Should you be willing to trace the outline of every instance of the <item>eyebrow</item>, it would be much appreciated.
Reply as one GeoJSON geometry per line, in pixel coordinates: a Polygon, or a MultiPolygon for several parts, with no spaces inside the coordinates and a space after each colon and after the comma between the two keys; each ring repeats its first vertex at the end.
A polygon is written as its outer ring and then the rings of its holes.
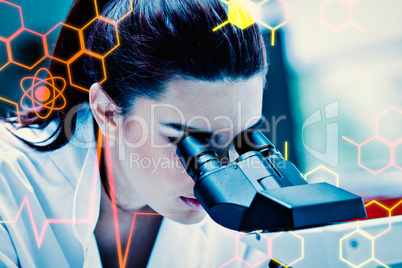
{"type": "MultiPolygon", "coordinates": [[[[214,132],[190,126],[177,123],[162,123],[160,122],[161,125],[178,131],[190,134],[196,134],[201,136],[202,137],[206,138],[210,138],[215,136],[217,140],[219,140],[223,137],[219,134],[214,134],[214,132]]],[[[265,116],[261,115],[257,122],[244,130],[243,131],[251,129],[255,129],[259,128],[263,125],[265,121],[265,116]]]]}

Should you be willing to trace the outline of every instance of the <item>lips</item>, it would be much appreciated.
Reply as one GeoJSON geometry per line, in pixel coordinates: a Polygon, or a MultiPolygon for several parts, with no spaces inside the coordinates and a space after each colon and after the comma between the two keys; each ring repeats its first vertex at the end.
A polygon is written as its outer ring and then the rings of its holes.
{"type": "Polygon", "coordinates": [[[199,211],[203,211],[204,210],[200,203],[194,198],[191,198],[180,196],[180,199],[188,206],[192,209],[195,210],[199,211]]]}

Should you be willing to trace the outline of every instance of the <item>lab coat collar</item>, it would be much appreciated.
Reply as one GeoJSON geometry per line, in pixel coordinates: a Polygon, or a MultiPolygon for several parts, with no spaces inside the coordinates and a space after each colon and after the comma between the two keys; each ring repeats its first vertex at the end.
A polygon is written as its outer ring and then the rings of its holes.
{"type": "Polygon", "coordinates": [[[74,193],[72,217],[72,224],[74,233],[76,237],[81,243],[84,249],[89,245],[99,216],[100,206],[100,192],[101,194],[99,169],[93,123],[93,119],[89,105],[85,103],[80,105],[77,112],[76,131],[67,144],[61,148],[51,153],[50,157],[56,166],[64,175],[75,190],[74,193]]]}
{"type": "MultiPolygon", "coordinates": [[[[85,103],[80,105],[77,111],[76,128],[75,133],[66,145],[57,150],[51,152],[50,157],[56,166],[71,184],[75,188],[77,184],[84,166],[83,165],[86,160],[89,151],[94,150],[96,151],[96,143],[94,133],[93,119],[89,104],[85,103]]],[[[63,129],[60,131],[68,131],[63,129]]]]}
{"type": "Polygon", "coordinates": [[[158,235],[151,253],[147,268],[162,267],[201,267],[201,263],[208,258],[206,249],[209,248],[206,232],[207,232],[207,224],[210,219],[207,215],[200,223],[191,225],[184,225],[173,221],[165,217],[163,219],[158,235]]]}
{"type": "Polygon", "coordinates": [[[74,234],[84,247],[84,249],[88,247],[91,241],[95,227],[99,217],[100,209],[100,204],[101,186],[99,172],[98,159],[96,154],[96,150],[89,150],[75,190],[73,204],[73,222],[72,220],[74,234]]]}

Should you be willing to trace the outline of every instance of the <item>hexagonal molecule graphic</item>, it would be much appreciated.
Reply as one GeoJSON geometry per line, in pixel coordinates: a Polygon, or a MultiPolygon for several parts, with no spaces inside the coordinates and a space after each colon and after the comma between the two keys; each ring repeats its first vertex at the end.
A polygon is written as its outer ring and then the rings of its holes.
{"type": "Polygon", "coordinates": [[[275,41],[274,39],[276,30],[284,25],[288,22],[289,12],[289,8],[288,4],[282,0],[264,0],[258,3],[256,3],[250,0],[232,0],[228,1],[224,0],[220,0],[228,5],[228,20],[224,21],[219,25],[212,29],[216,31],[229,23],[231,23],[241,29],[245,29],[250,26],[257,22],[258,22],[265,27],[271,30],[272,37],[271,41],[271,45],[274,45],[275,41]],[[285,18],[282,22],[277,23],[277,25],[273,26],[268,23],[268,21],[265,22],[261,17],[261,11],[262,7],[268,7],[268,1],[275,1],[284,6],[285,18]]]}
{"type": "Polygon", "coordinates": [[[289,4],[281,0],[277,0],[273,1],[274,0],[270,0],[268,1],[264,1],[260,3],[260,8],[262,13],[266,10],[273,9],[275,8],[271,6],[276,2],[280,5],[276,7],[276,11],[279,8],[281,11],[282,18],[278,21],[270,21],[270,18],[263,18],[259,21],[262,25],[266,27],[272,31],[274,31],[285,25],[289,20],[289,4]]]}
{"type": "MultiPolygon", "coordinates": [[[[133,0],[124,0],[124,3],[126,3],[126,5],[123,10],[120,11],[121,15],[121,17],[116,19],[116,21],[114,22],[118,23],[125,18],[130,14],[133,12],[133,0]]],[[[99,7],[98,2],[100,0],[91,0],[93,1],[93,5],[92,16],[87,16],[90,18],[101,17],[101,11],[99,7]]],[[[85,23],[84,25],[79,26],[80,28],[84,27],[85,23]]]]}
{"type": "Polygon", "coordinates": [[[389,146],[376,138],[371,138],[373,139],[368,140],[360,145],[360,165],[367,170],[374,174],[377,174],[391,166],[390,157],[391,150],[389,146]]]}
{"type": "Polygon", "coordinates": [[[82,44],[82,47],[86,49],[87,53],[91,55],[99,56],[103,57],[103,58],[107,56],[117,48],[120,44],[118,33],[117,22],[107,19],[103,17],[96,17],[81,29],[82,30],[83,40],[87,40],[87,38],[91,29],[97,22],[102,21],[110,25],[114,32],[115,36],[108,47],[96,47],[93,49],[88,49],[85,43],[82,44]]]}
{"type": "Polygon", "coordinates": [[[298,262],[304,258],[304,238],[297,234],[293,232],[282,232],[271,238],[272,240],[272,256],[274,256],[285,263],[289,266],[295,265],[298,262]],[[282,249],[278,252],[276,252],[276,249],[282,249]],[[286,256],[282,254],[286,251],[286,256]],[[283,248],[287,248],[284,252],[283,248]]]}
{"type": "Polygon", "coordinates": [[[326,182],[335,186],[339,187],[339,175],[324,166],[321,165],[316,168],[310,171],[304,175],[305,180],[311,183],[326,182]]]}
{"type": "Polygon", "coordinates": [[[402,116],[402,111],[392,106],[376,116],[375,129],[376,135],[373,137],[360,144],[357,143],[345,137],[341,137],[358,147],[358,161],[359,165],[375,175],[385,170],[391,166],[395,166],[396,168],[401,169],[400,157],[396,158],[396,154],[399,156],[399,144],[402,144],[402,140],[399,136],[399,128],[395,128],[402,116]],[[373,149],[373,143],[377,143],[377,148],[381,148],[374,154],[370,153],[369,157],[373,157],[373,159],[369,165],[375,165],[375,168],[368,166],[368,163],[364,164],[368,160],[362,160],[363,154],[370,145],[373,149]],[[384,151],[389,151],[389,157],[379,157],[378,153],[384,153],[384,151]],[[384,118],[387,124],[381,123],[384,118]],[[394,135],[393,130],[398,134],[394,135]],[[388,146],[388,149],[385,147],[388,146]]]}
{"type": "Polygon", "coordinates": [[[361,230],[357,229],[340,239],[340,259],[346,263],[353,267],[361,267],[369,262],[374,259],[374,241],[368,234],[361,230]]]}
{"type": "Polygon", "coordinates": [[[391,210],[380,202],[375,200],[373,200],[366,204],[365,205],[366,211],[369,218],[374,217],[371,215],[376,215],[376,217],[388,217],[388,226],[385,227],[380,229],[381,228],[376,228],[374,233],[373,228],[369,228],[361,227],[360,229],[364,231],[368,234],[374,238],[376,238],[387,232],[392,229],[391,228],[391,210]]]}
{"type": "Polygon", "coordinates": [[[227,1],[221,0],[228,5],[228,20],[227,20],[213,29],[214,32],[221,28],[230,23],[242,29],[244,29],[254,24],[256,20],[259,16],[258,4],[255,3],[249,0],[233,0],[227,1]]]}
{"type": "Polygon", "coordinates": [[[22,67],[26,68],[30,70],[37,66],[40,62],[46,58],[48,54],[46,49],[46,42],[44,36],[31,30],[25,29],[22,32],[12,39],[10,43],[11,53],[11,62],[22,67]]]}
{"type": "Polygon", "coordinates": [[[238,250],[239,238],[240,234],[236,234],[232,231],[223,227],[219,226],[219,230],[226,235],[232,238],[234,243],[229,243],[228,247],[232,247],[234,244],[233,253],[233,257],[227,259],[227,262],[225,259],[225,262],[220,265],[219,268],[225,267],[229,267],[231,264],[237,260],[238,260],[238,250]]]}
{"type": "Polygon", "coordinates": [[[390,209],[391,211],[391,216],[398,215],[402,215],[402,200],[401,200],[390,209]]]}
{"type": "Polygon", "coordinates": [[[225,242],[225,248],[227,245],[228,249],[233,250],[233,257],[229,259],[225,256],[226,261],[219,265],[219,268],[223,268],[239,267],[239,263],[241,267],[266,267],[268,261],[271,256],[271,248],[270,244],[271,238],[262,233],[256,232],[255,234],[257,239],[262,241],[262,244],[266,243],[266,248],[262,249],[262,251],[258,250],[253,250],[249,251],[246,244],[239,239],[249,234],[243,233],[233,231],[220,226],[219,225],[219,230],[224,234],[229,236],[233,238],[233,243],[229,243],[225,242]],[[239,252],[247,252],[244,260],[239,252]],[[268,253],[263,253],[265,251],[268,253]]]}
{"type": "Polygon", "coordinates": [[[344,2],[338,1],[328,1],[324,3],[323,2],[321,9],[322,9],[321,14],[322,23],[326,26],[335,31],[339,31],[341,29],[345,27],[349,24],[349,7],[344,2]]]}
{"type": "Polygon", "coordinates": [[[7,99],[0,97],[0,105],[3,107],[5,107],[9,106],[11,111],[15,111],[18,118],[18,122],[21,123],[19,111],[19,108],[18,103],[16,103],[7,99]]]}
{"type": "Polygon", "coordinates": [[[402,170],[402,143],[394,147],[394,157],[395,159],[394,166],[401,170],[402,170]]]}
{"type": "Polygon", "coordinates": [[[107,79],[106,75],[105,64],[102,56],[96,56],[96,54],[90,55],[86,52],[82,51],[75,56],[68,62],[67,66],[70,85],[79,89],[89,92],[89,89],[93,81],[83,81],[78,79],[76,74],[80,72],[84,72],[83,65],[84,67],[84,61],[92,61],[96,65],[98,70],[101,70],[101,75],[100,73],[101,79],[97,82],[102,83],[107,79]]]}
{"type": "Polygon", "coordinates": [[[127,16],[133,12],[133,0],[128,0],[130,1],[125,1],[128,5],[128,7],[126,9],[126,13],[119,18],[116,22],[118,23],[125,18],[127,17],[125,16],[127,16]]]}
{"type": "Polygon", "coordinates": [[[402,143],[402,127],[394,127],[397,126],[402,126],[402,111],[394,107],[391,107],[376,116],[376,135],[382,137],[391,143],[395,144],[402,143]]]}
{"type": "Polygon", "coordinates": [[[0,40],[7,41],[5,40],[10,40],[17,35],[23,30],[24,25],[22,15],[21,7],[6,1],[0,0],[0,14],[8,14],[8,16],[0,17],[0,40]],[[9,16],[13,19],[8,20],[9,16]]]}
{"type": "Polygon", "coordinates": [[[260,14],[258,4],[255,3],[249,0],[236,0],[228,2],[228,13],[229,21],[236,26],[242,29],[244,29],[250,26],[260,19],[260,14]]]}
{"type": "MultiPolygon", "coordinates": [[[[241,259],[239,260],[250,267],[258,267],[268,260],[271,256],[270,252],[272,247],[271,244],[271,239],[262,233],[257,232],[257,235],[259,240],[261,240],[265,241],[267,246],[266,251],[269,254],[265,254],[259,251],[255,251],[252,259],[253,262],[249,262],[252,260],[245,260],[241,259]]],[[[239,235],[239,239],[244,236],[248,234],[246,233],[239,235]]],[[[239,247],[239,243],[237,243],[237,247],[239,247]]],[[[237,248],[237,252],[239,251],[237,248]]]]}
{"type": "Polygon", "coordinates": [[[63,92],[66,86],[66,81],[61,77],[53,77],[51,73],[45,68],[41,68],[35,73],[34,77],[26,77],[22,79],[20,84],[22,89],[24,93],[21,99],[21,105],[24,109],[29,110],[33,110],[39,118],[44,119],[48,117],[54,110],[60,110],[64,108],[66,104],[66,100],[64,96],[63,97],[63,92]],[[30,106],[26,106],[23,101],[28,101],[32,104],[30,106]]]}
{"type": "Polygon", "coordinates": [[[361,31],[366,32],[366,30],[357,24],[353,20],[353,5],[356,0],[328,0],[320,5],[320,20],[323,25],[328,28],[334,31],[338,31],[350,25],[360,30],[361,31]]]}
{"type": "Polygon", "coordinates": [[[49,57],[59,61],[66,64],[71,58],[80,52],[83,48],[81,45],[81,37],[82,33],[81,33],[80,29],[76,28],[64,23],[60,22],[46,33],[45,37],[47,44],[47,48],[49,57]],[[55,44],[60,31],[63,31],[65,38],[69,40],[69,42],[65,42],[62,49],[55,51],[55,44]]]}
{"type": "Polygon", "coordinates": [[[10,63],[9,59],[9,55],[8,54],[9,50],[8,43],[4,42],[5,41],[0,40],[0,71],[4,68],[10,63]]]}
{"type": "Polygon", "coordinates": [[[80,29],[84,27],[89,21],[98,16],[99,13],[98,8],[97,2],[101,0],[86,0],[86,3],[85,14],[81,14],[83,13],[78,10],[76,15],[85,16],[85,19],[72,21],[69,22],[69,25],[72,27],[80,29]]]}

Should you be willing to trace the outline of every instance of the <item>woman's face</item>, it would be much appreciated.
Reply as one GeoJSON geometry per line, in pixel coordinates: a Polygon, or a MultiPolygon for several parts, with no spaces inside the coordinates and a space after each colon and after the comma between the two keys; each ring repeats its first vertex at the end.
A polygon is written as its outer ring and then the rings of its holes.
{"type": "Polygon", "coordinates": [[[240,82],[208,82],[197,80],[178,80],[170,82],[163,97],[158,101],[141,98],[136,100],[134,110],[130,115],[126,116],[111,149],[116,151],[112,160],[117,201],[128,210],[134,210],[142,206],[148,206],[158,213],[178,222],[186,224],[196,223],[202,220],[206,213],[195,199],[193,190],[194,182],[185,170],[176,154],[176,149],[170,138],[179,138],[185,133],[174,128],[179,125],[183,125],[216,134],[216,139],[206,139],[225,164],[228,158],[232,161],[236,159],[237,155],[231,143],[232,139],[240,132],[254,124],[261,117],[263,85],[264,81],[263,76],[259,76],[240,82]]]}

